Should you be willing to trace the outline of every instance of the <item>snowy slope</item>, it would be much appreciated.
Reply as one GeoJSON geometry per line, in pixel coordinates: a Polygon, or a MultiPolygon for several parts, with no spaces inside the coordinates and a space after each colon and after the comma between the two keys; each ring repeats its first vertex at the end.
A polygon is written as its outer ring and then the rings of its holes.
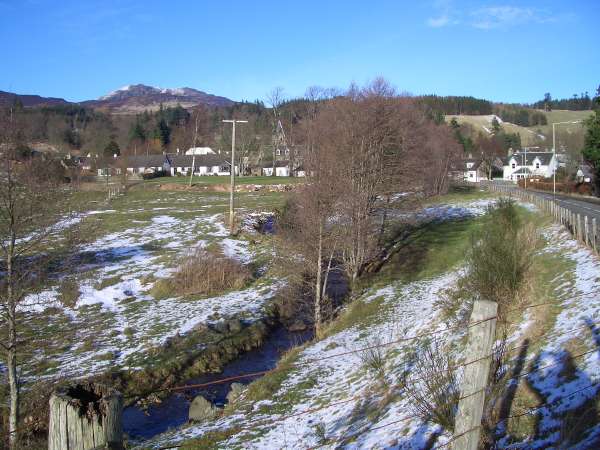
{"type": "MultiPolygon", "coordinates": [[[[411,369],[411,357],[424,342],[424,338],[409,339],[422,334],[435,333],[435,340],[460,362],[469,357],[462,354],[464,333],[448,328],[442,320],[437,302],[444,290],[454,285],[461,274],[460,268],[437,277],[406,283],[397,281],[376,290],[370,290],[355,301],[364,305],[377,304],[376,314],[368,320],[362,320],[305,347],[297,357],[291,371],[273,397],[256,403],[247,411],[242,409],[208,423],[188,426],[167,433],[143,445],[157,447],[200,437],[215,431],[234,430],[233,435],[219,444],[219,448],[286,449],[324,448],[373,449],[425,449],[432,439],[441,446],[452,437],[435,425],[416,418],[410,399],[401,388],[401,381],[411,369]],[[385,348],[385,384],[364,365],[363,347],[403,339],[385,348]]],[[[531,384],[545,402],[556,402],[548,407],[536,410],[535,414],[540,420],[536,433],[525,439],[506,436],[499,441],[500,447],[523,448],[545,448],[558,442],[563,420],[568,411],[574,411],[598,393],[598,386],[577,392],[600,379],[600,361],[597,349],[600,344],[600,332],[585,329],[587,323],[600,321],[600,262],[597,256],[583,248],[558,226],[553,225],[544,229],[547,244],[539,255],[549,255],[573,267],[573,271],[559,272],[550,284],[558,312],[545,331],[540,347],[527,358],[532,372],[525,377],[518,376],[512,381],[531,384]],[[575,338],[584,357],[569,360],[566,356],[575,338]],[[568,366],[573,373],[564,374],[568,366]]],[[[480,215],[490,201],[486,200],[468,205],[449,205],[431,208],[426,215],[435,218],[480,215]]],[[[510,342],[517,343],[536,325],[536,316],[529,310],[523,314],[521,326],[517,328],[510,342]]],[[[581,440],[574,448],[589,448],[600,435],[600,427],[595,427],[578,436],[581,440]]],[[[507,430],[500,424],[497,431],[502,435],[507,430]]],[[[515,406],[511,413],[521,412],[515,406]]]]}

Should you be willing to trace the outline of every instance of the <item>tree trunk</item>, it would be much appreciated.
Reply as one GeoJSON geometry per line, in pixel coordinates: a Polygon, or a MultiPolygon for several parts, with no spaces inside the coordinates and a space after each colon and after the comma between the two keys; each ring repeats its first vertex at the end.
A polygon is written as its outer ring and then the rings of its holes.
{"type": "Polygon", "coordinates": [[[16,332],[13,318],[9,319],[9,342],[10,347],[7,353],[7,362],[8,378],[10,397],[9,424],[9,446],[12,450],[16,448],[18,440],[17,430],[19,410],[19,391],[17,373],[17,364],[15,342],[16,344],[16,332]]]}
{"type": "Polygon", "coordinates": [[[323,225],[321,222],[319,225],[318,243],[317,254],[316,275],[315,292],[314,315],[315,330],[315,334],[318,335],[320,331],[321,321],[321,310],[322,288],[322,243],[323,225]]]}
{"type": "Polygon", "coordinates": [[[19,411],[19,391],[17,371],[17,360],[16,356],[17,346],[16,321],[16,304],[15,293],[13,287],[13,260],[15,237],[13,233],[7,254],[7,269],[6,273],[7,295],[7,307],[8,331],[7,354],[7,365],[9,388],[10,401],[9,410],[9,447],[14,450],[17,446],[18,438],[17,430],[19,411]]]}

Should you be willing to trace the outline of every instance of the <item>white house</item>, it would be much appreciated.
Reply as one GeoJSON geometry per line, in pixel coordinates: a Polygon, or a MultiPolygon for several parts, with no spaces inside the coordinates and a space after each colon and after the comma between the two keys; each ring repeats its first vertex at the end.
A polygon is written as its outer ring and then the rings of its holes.
{"type": "MultiPolygon", "coordinates": [[[[223,176],[231,174],[230,168],[232,164],[219,156],[212,154],[205,154],[203,155],[168,155],[170,162],[170,171],[172,176],[179,174],[188,175],[193,169],[194,175],[216,175],[223,176]]],[[[236,164],[235,171],[239,175],[239,168],[236,164]]]]}
{"type": "MultiPolygon", "coordinates": [[[[115,158],[109,163],[112,171],[119,174],[124,166],[130,175],[140,175],[162,171],[174,176],[179,174],[184,175],[189,175],[193,169],[194,175],[218,175],[222,176],[231,174],[231,164],[222,158],[216,155],[197,155],[160,154],[156,155],[147,155],[120,157],[115,158]]],[[[106,175],[106,169],[101,167],[98,171],[98,175],[106,175]]],[[[236,174],[239,174],[239,167],[235,166],[236,174]]]]}
{"type": "Polygon", "coordinates": [[[209,147],[193,147],[186,150],[185,155],[212,155],[217,154],[209,147]]]}
{"type": "Polygon", "coordinates": [[[474,159],[471,158],[464,160],[463,176],[463,180],[467,182],[478,182],[487,179],[487,175],[483,167],[483,161],[480,159],[474,159]]]}
{"type": "Polygon", "coordinates": [[[517,152],[503,159],[503,179],[513,181],[525,178],[546,178],[551,177],[558,166],[554,152],[537,152],[517,151],[517,152]]]}
{"type": "MultiPolygon", "coordinates": [[[[287,177],[290,176],[290,166],[289,161],[275,161],[275,176],[287,177]]],[[[273,176],[273,164],[271,163],[263,166],[262,172],[264,176],[273,176]]]]}

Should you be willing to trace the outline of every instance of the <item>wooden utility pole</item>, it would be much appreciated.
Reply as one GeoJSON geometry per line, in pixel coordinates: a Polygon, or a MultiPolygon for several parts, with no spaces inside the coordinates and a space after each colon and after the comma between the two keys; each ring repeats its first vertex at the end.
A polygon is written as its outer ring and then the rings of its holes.
{"type": "Polygon", "coordinates": [[[193,175],[195,168],[195,153],[193,156],[192,165],[192,169],[190,175],[189,185],[191,188],[192,184],[193,175]]]}
{"type": "Polygon", "coordinates": [[[231,161],[230,174],[231,172],[230,185],[230,209],[229,216],[230,234],[234,234],[234,228],[235,224],[234,219],[234,201],[235,179],[235,150],[236,128],[236,123],[247,123],[247,120],[239,120],[233,119],[231,120],[223,120],[223,122],[228,123],[232,123],[232,140],[231,161]]]}
{"type": "Polygon", "coordinates": [[[465,355],[474,362],[465,366],[454,430],[455,439],[452,444],[453,450],[477,450],[481,432],[481,423],[485,399],[485,391],[487,386],[491,362],[491,355],[495,337],[496,320],[498,306],[496,302],[480,300],[474,302],[473,309],[469,324],[468,340],[465,355]]]}

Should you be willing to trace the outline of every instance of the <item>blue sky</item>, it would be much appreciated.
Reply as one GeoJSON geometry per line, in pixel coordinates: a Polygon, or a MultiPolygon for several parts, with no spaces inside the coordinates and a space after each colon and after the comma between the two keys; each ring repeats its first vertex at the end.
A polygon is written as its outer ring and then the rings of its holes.
{"type": "Polygon", "coordinates": [[[164,87],[191,87],[237,100],[262,98],[275,87],[282,86],[287,97],[302,95],[308,86],[346,87],[353,81],[361,84],[377,76],[385,76],[397,89],[415,94],[468,95],[509,102],[532,102],[549,92],[555,97],[567,97],[587,90],[592,94],[600,82],[600,52],[596,51],[600,35],[600,0],[545,1],[389,0],[217,1],[152,1],[88,1],[0,0],[0,47],[1,51],[0,90],[60,97],[73,101],[96,98],[123,85],[139,83],[164,87]]]}

